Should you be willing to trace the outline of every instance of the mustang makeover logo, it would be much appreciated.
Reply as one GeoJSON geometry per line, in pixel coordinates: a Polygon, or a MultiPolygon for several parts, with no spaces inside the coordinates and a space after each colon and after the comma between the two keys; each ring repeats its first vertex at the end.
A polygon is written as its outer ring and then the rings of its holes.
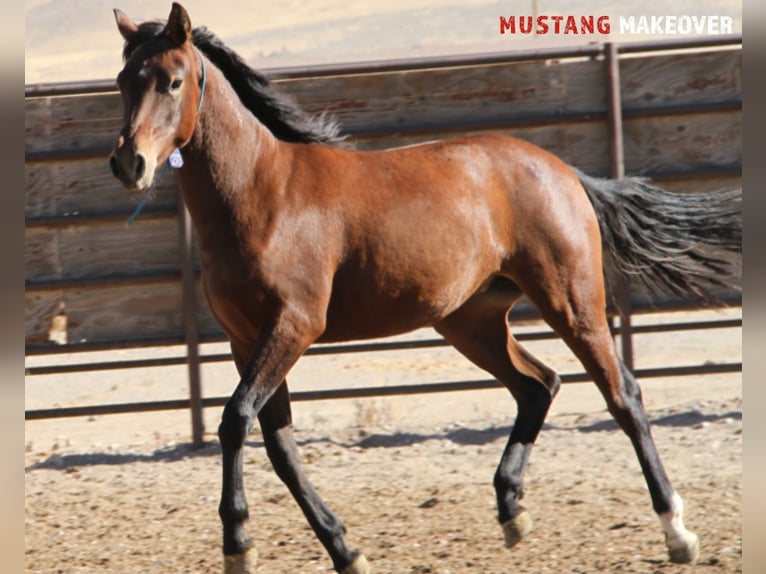
{"type": "MultiPolygon", "coordinates": [[[[732,16],[711,15],[630,15],[618,17],[617,33],[622,34],[673,35],[716,35],[733,33],[733,20],[732,16]]],[[[610,16],[606,15],[557,15],[544,14],[536,16],[522,15],[499,16],[499,34],[522,35],[608,35],[613,31],[610,16]]]]}

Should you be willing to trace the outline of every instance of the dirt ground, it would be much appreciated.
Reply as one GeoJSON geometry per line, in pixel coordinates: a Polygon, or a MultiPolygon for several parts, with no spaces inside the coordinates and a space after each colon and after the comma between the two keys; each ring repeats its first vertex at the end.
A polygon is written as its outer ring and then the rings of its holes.
{"type": "MultiPolygon", "coordinates": [[[[513,550],[505,550],[496,520],[492,476],[514,419],[515,407],[504,389],[358,401],[344,400],[294,404],[296,432],[309,476],[347,526],[349,545],[364,551],[376,573],[539,573],[543,572],[724,573],[742,572],[742,377],[738,374],[644,380],[643,388],[655,438],[673,483],[685,501],[687,526],[701,536],[702,552],[698,566],[668,564],[662,534],[629,441],[615,426],[592,384],[565,385],[553,406],[530,462],[525,503],[536,523],[534,532],[513,550]]],[[[26,572],[87,573],[221,572],[220,533],[217,510],[221,464],[214,432],[220,409],[206,410],[207,446],[197,451],[190,447],[188,412],[171,412],[26,422],[26,572]]],[[[260,555],[259,570],[265,574],[332,572],[331,565],[290,496],[272,471],[257,433],[253,433],[246,456],[246,483],[252,518],[249,527],[260,555]]],[[[305,358],[290,378],[292,389],[458,379],[478,375],[466,361],[447,348],[416,351],[305,358]]],[[[27,377],[27,408],[156,398],[184,390],[184,369],[27,377]]],[[[637,367],[741,361],[740,328],[640,336],[636,339],[637,367]]],[[[572,357],[558,342],[529,343],[528,348],[562,373],[579,370],[572,357]]],[[[229,365],[209,366],[204,379],[206,397],[229,391],[235,382],[229,365]]],[[[683,314],[683,320],[742,316],[738,310],[683,314]]],[[[676,313],[651,318],[676,322],[676,313]]]]}

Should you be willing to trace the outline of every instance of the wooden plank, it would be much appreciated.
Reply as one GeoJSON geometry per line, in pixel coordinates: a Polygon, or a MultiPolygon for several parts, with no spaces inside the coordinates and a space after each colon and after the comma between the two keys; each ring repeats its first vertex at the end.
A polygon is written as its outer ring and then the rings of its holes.
{"type": "MultiPolygon", "coordinates": [[[[413,124],[425,127],[464,120],[467,107],[475,121],[491,121],[567,114],[604,112],[603,63],[599,61],[568,60],[554,63],[541,61],[405,72],[366,74],[275,81],[275,85],[292,96],[310,112],[326,111],[336,116],[347,131],[391,129],[413,124]]],[[[665,106],[698,105],[740,100],[741,90],[741,50],[725,50],[719,52],[622,58],[621,63],[621,81],[624,109],[643,110],[665,106]]],[[[98,145],[111,147],[121,124],[122,103],[116,94],[26,99],[27,132],[26,143],[28,151],[64,149],[87,149],[98,145]]]]}
{"type": "Polygon", "coordinates": [[[75,96],[44,98],[31,98],[25,100],[25,152],[35,152],[65,149],[76,150],[99,148],[110,149],[115,141],[122,124],[123,105],[119,94],[101,94],[93,96],[75,96]]]}
{"type": "Polygon", "coordinates": [[[40,344],[49,342],[51,335],[50,331],[54,326],[54,318],[62,312],[63,293],[60,289],[43,292],[25,292],[25,344],[40,344]]]}
{"type": "Polygon", "coordinates": [[[605,110],[601,64],[594,61],[576,61],[553,65],[539,61],[473,67],[306,79],[280,82],[279,88],[291,94],[309,112],[327,111],[335,116],[344,128],[352,133],[361,129],[396,129],[401,126],[414,125],[426,127],[464,121],[468,109],[473,121],[486,121],[582,113],[605,110]]]}
{"type": "MultiPolygon", "coordinates": [[[[553,122],[557,116],[582,113],[601,113],[605,111],[602,62],[586,60],[554,63],[539,61],[459,68],[376,74],[368,74],[276,81],[277,86],[290,94],[310,112],[327,111],[335,115],[347,131],[372,130],[396,130],[408,126],[430,127],[465,121],[468,109],[472,121],[501,123],[509,120],[533,117],[548,117],[553,122]]],[[[741,54],[738,50],[724,52],[622,59],[621,70],[624,109],[647,109],[671,105],[708,104],[737,100],[741,89],[741,54]]],[[[29,99],[26,103],[27,119],[27,150],[82,149],[100,145],[111,147],[120,126],[122,105],[117,95],[107,95],[29,99]]]]}
{"type": "Polygon", "coordinates": [[[114,275],[130,275],[131,271],[152,272],[179,272],[179,257],[177,237],[177,222],[173,220],[143,220],[139,219],[128,228],[123,224],[80,225],[49,229],[27,229],[25,236],[25,268],[27,279],[38,280],[75,279],[114,275]]]}
{"type": "MultiPolygon", "coordinates": [[[[592,61],[578,61],[564,65],[547,65],[544,61],[461,68],[276,81],[279,88],[291,95],[309,112],[326,111],[336,116],[346,130],[352,132],[362,129],[395,129],[404,125],[433,126],[465,119],[466,109],[470,109],[472,118],[478,121],[502,121],[506,119],[604,110],[600,64],[592,61]]],[[[120,128],[122,105],[118,98],[111,94],[31,99],[26,100],[27,125],[26,152],[80,149],[112,145],[120,128]]]]}
{"type": "Polygon", "coordinates": [[[715,177],[674,179],[668,180],[660,178],[655,178],[655,183],[666,190],[676,192],[691,193],[713,191],[727,189],[736,189],[742,187],[742,176],[731,176],[729,177],[715,177]]]}
{"type": "MultiPolygon", "coordinates": [[[[114,177],[108,167],[106,157],[98,159],[25,164],[25,186],[26,218],[83,213],[124,212],[126,221],[140,199],[140,194],[128,193],[114,177]]],[[[177,194],[173,174],[167,173],[158,186],[156,194],[149,205],[153,208],[175,208],[177,194]]]]}
{"type": "Polygon", "coordinates": [[[654,55],[637,58],[623,58],[620,63],[620,81],[622,93],[622,105],[624,110],[646,110],[669,106],[700,105],[741,101],[742,50],[725,50],[723,51],[667,55],[654,55]]]}
{"type": "MultiPolygon", "coordinates": [[[[418,121],[418,115],[449,108],[460,109],[471,107],[472,114],[502,116],[512,109],[513,118],[553,116],[570,113],[605,112],[603,62],[588,60],[564,60],[509,63],[483,66],[375,74],[366,74],[280,81],[274,82],[310,111],[327,111],[337,116],[343,125],[353,128],[357,124],[401,125],[408,121],[418,121]],[[392,122],[389,114],[407,114],[392,122]]],[[[723,50],[715,52],[634,56],[620,60],[624,109],[647,109],[673,105],[700,105],[741,100],[741,50],[723,50]]]]}
{"type": "Polygon", "coordinates": [[[29,292],[25,293],[26,311],[26,321],[25,340],[27,344],[45,342],[54,317],[63,311],[66,316],[66,340],[71,343],[80,342],[100,342],[152,336],[183,336],[183,317],[181,307],[181,286],[180,281],[161,284],[121,286],[97,289],[73,289],[29,292]]]}
{"type": "Polygon", "coordinates": [[[740,112],[720,112],[708,114],[683,114],[685,115],[626,119],[624,125],[626,172],[631,173],[689,171],[701,168],[740,166],[742,159],[742,117],[740,112]]]}
{"type": "MultiPolygon", "coordinates": [[[[184,338],[181,281],[123,286],[119,285],[99,288],[67,289],[56,289],[41,291],[29,291],[25,293],[25,344],[47,344],[56,317],[62,314],[66,315],[65,327],[66,339],[69,343],[84,342],[102,343],[142,337],[167,337],[184,338]]],[[[215,319],[207,303],[201,281],[196,281],[195,288],[197,324],[201,338],[223,337],[223,331],[215,319]]]]}

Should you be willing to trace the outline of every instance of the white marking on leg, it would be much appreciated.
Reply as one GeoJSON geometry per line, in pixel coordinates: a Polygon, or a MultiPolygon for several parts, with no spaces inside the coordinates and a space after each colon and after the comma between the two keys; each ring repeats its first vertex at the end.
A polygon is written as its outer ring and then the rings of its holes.
{"type": "Polygon", "coordinates": [[[696,560],[699,554],[699,541],[697,535],[685,528],[683,520],[683,502],[680,496],[674,492],[671,501],[671,509],[667,512],[658,515],[662,525],[665,535],[666,542],[670,555],[671,561],[688,563],[696,560]]]}

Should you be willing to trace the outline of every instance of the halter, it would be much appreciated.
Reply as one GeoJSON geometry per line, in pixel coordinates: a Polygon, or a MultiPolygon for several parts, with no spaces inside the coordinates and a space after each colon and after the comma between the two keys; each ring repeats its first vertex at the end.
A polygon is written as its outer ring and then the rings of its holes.
{"type": "MultiPolygon", "coordinates": [[[[126,226],[131,225],[154,194],[157,184],[164,176],[167,169],[173,168],[177,169],[183,166],[184,163],[180,148],[176,148],[171,153],[166,163],[163,164],[158,175],[154,179],[154,181],[149,189],[144,195],[132,214],[127,221],[126,226]]],[[[205,59],[197,47],[193,46],[199,57],[202,65],[201,93],[196,112],[198,116],[199,114],[205,97],[207,78],[205,59]]]]}

